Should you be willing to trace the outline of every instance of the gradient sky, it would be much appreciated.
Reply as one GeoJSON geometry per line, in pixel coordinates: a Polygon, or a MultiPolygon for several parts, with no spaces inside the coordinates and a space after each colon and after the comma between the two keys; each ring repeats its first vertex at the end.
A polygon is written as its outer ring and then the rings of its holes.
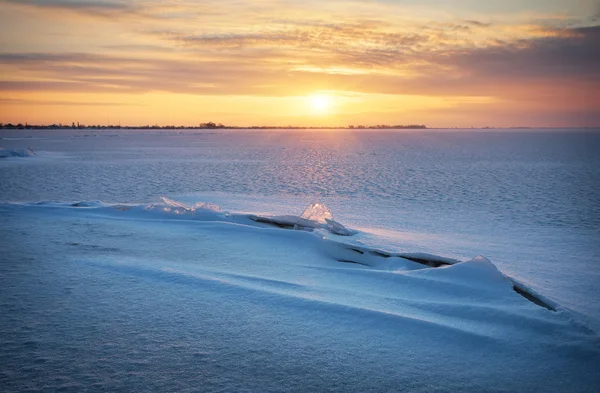
{"type": "Polygon", "coordinates": [[[196,125],[207,120],[232,125],[274,125],[425,124],[432,126],[600,126],[600,0],[373,0],[369,1],[213,0],[0,0],[0,122],[112,124],[196,125]],[[314,95],[330,96],[331,108],[317,112],[310,103],[314,95]]]}

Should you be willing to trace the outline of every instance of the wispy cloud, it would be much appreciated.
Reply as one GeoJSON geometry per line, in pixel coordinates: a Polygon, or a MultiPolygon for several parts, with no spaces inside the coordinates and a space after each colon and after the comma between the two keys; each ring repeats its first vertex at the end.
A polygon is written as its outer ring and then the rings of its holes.
{"type": "Polygon", "coordinates": [[[157,20],[158,19],[168,19],[171,15],[167,15],[164,10],[172,10],[174,6],[170,3],[165,3],[141,0],[0,0],[0,2],[27,9],[39,10],[44,16],[51,12],[54,18],[59,18],[63,16],[71,17],[74,14],[79,17],[89,17],[94,18],[135,21],[139,19],[157,20]]]}
{"type": "Polygon", "coordinates": [[[117,10],[130,9],[132,1],[104,0],[95,1],[91,0],[3,0],[1,1],[22,5],[50,8],[59,8],[79,10],[97,10],[102,9],[111,10],[115,9],[117,10]]]}
{"type": "Polygon", "coordinates": [[[101,107],[110,106],[144,106],[136,103],[118,102],[86,102],[76,101],[54,100],[23,99],[7,98],[0,98],[0,104],[9,105],[52,106],[97,106],[101,107]]]}
{"type": "Polygon", "coordinates": [[[90,15],[105,16],[114,15],[118,13],[128,13],[137,11],[133,1],[105,0],[93,0],[89,1],[83,0],[0,0],[2,2],[24,7],[38,8],[42,10],[67,11],[90,15]]]}
{"type": "Polygon", "coordinates": [[[553,36],[480,47],[441,49],[435,47],[417,50],[421,42],[427,42],[427,37],[395,34],[366,34],[362,45],[354,43],[342,44],[346,36],[359,35],[355,29],[342,31],[342,35],[329,35],[319,32],[308,34],[263,34],[216,36],[169,37],[212,52],[201,52],[178,58],[142,58],[125,55],[101,55],[85,53],[0,53],[0,64],[16,66],[21,72],[35,75],[38,80],[3,81],[0,85],[1,90],[75,90],[139,92],[144,91],[163,91],[208,94],[252,94],[281,95],[303,89],[291,86],[289,82],[312,86],[323,83],[334,89],[387,94],[412,93],[470,95],[479,93],[507,95],[507,86],[517,86],[526,83],[548,83],[552,80],[554,84],[600,83],[600,26],[562,30],[553,36]],[[341,69],[362,69],[362,72],[340,72],[341,69]],[[240,56],[238,46],[246,47],[240,56]],[[265,52],[269,48],[275,48],[271,54],[265,52]]]}
{"type": "Polygon", "coordinates": [[[474,20],[464,20],[463,22],[468,25],[474,26],[477,27],[488,27],[492,25],[489,23],[485,23],[480,21],[474,20]]]}

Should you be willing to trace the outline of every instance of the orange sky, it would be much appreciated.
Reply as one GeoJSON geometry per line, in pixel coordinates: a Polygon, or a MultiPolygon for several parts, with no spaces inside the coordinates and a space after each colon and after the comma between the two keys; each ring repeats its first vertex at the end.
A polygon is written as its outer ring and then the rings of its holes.
{"type": "Polygon", "coordinates": [[[168,0],[0,0],[0,122],[112,124],[196,125],[207,120],[232,125],[271,125],[426,124],[433,127],[510,126],[600,126],[600,2],[596,0],[514,0],[494,1],[456,0],[306,1],[262,0],[243,2],[236,0],[168,0]]]}

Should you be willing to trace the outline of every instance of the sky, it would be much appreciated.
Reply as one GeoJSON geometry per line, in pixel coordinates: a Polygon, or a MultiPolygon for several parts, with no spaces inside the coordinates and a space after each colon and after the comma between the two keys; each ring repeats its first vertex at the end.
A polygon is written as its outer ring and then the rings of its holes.
{"type": "Polygon", "coordinates": [[[0,123],[62,124],[193,125],[209,121],[237,126],[264,125],[332,126],[390,124],[425,124],[431,127],[561,127],[600,126],[600,0],[364,0],[297,1],[287,0],[165,0],[0,0],[0,123]]]}

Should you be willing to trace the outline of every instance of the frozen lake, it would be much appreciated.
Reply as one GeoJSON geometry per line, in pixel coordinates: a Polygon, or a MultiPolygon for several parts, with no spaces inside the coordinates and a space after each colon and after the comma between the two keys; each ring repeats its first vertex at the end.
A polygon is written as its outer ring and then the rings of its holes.
{"type": "Polygon", "coordinates": [[[600,130],[479,131],[475,130],[379,131],[335,130],[307,131],[216,131],[88,130],[4,131],[0,131],[0,216],[0,316],[0,383],[9,391],[351,391],[597,391],[600,385],[600,284],[600,130]],[[353,232],[353,236],[338,236],[320,227],[312,231],[283,229],[252,220],[251,216],[300,215],[306,206],[317,201],[328,205],[335,220],[353,232]],[[465,262],[435,269],[404,257],[428,253],[465,262]],[[515,281],[552,306],[553,311],[536,304],[512,290],[515,281]],[[189,206],[206,201],[221,208],[192,210],[163,203],[161,195],[189,206]]]}

